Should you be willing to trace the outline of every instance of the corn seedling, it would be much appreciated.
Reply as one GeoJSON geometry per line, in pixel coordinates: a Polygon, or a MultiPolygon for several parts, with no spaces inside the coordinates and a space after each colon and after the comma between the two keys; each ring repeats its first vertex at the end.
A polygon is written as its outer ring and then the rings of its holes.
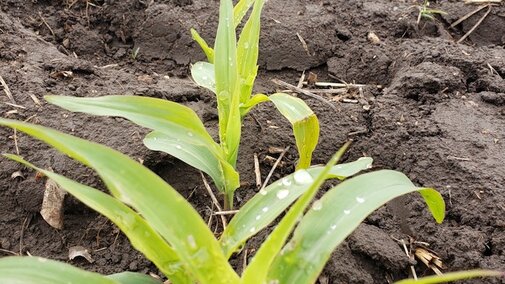
{"type": "Polygon", "coordinates": [[[219,119],[219,144],[213,140],[195,113],[185,106],[171,102],[142,97],[122,96],[110,96],[95,98],[81,98],[54,96],[46,96],[47,101],[72,111],[101,115],[123,117],[154,131],[145,137],[144,144],[151,149],[165,152],[204,172],[209,175],[220,192],[224,194],[225,209],[232,209],[234,192],[240,186],[239,175],[235,168],[240,141],[242,120],[253,107],[262,102],[271,101],[292,125],[299,155],[297,170],[310,167],[312,153],[317,144],[319,136],[319,123],[313,111],[300,99],[281,93],[271,95],[257,94],[252,97],[252,90],[258,68],[257,63],[258,57],[261,11],[265,0],[240,0],[234,8],[231,0],[221,0],[220,5],[219,23],[214,48],[210,48],[195,30],[191,31],[194,39],[200,45],[210,62],[198,62],[193,65],[191,71],[194,82],[216,93],[219,119]],[[236,29],[252,6],[252,11],[241,32],[238,41],[236,37],[236,29]]]}
{"type": "Polygon", "coordinates": [[[448,14],[444,11],[436,9],[433,9],[429,8],[430,4],[431,3],[427,0],[424,0],[423,4],[420,6],[418,6],[419,10],[419,12],[417,20],[417,24],[419,24],[421,20],[421,18],[425,18],[430,20],[434,20],[435,19],[435,15],[444,15],[448,14]]]}
{"type": "MultiPolygon", "coordinates": [[[[439,192],[429,188],[418,188],[402,173],[389,170],[383,170],[362,174],[348,179],[344,179],[370,167],[373,159],[364,157],[350,163],[335,165],[348,145],[339,150],[327,165],[301,169],[269,185],[247,202],[231,220],[218,240],[197,212],[178,192],[154,173],[139,163],[110,148],[51,129],[23,122],[0,118],[0,125],[11,127],[39,139],[96,171],[108,189],[108,194],[32,164],[17,155],[3,154],[8,158],[44,174],[69,193],[116,224],[129,239],[132,245],[156,265],[172,283],[231,284],[284,283],[314,283],[333,250],[373,211],[388,201],[407,193],[416,191],[420,193],[436,221],[442,222],[445,212],[445,204],[439,192]],[[237,274],[228,262],[229,257],[235,252],[251,237],[266,227],[290,207],[274,230],[260,247],[241,275],[237,274]],[[329,190],[320,200],[312,201],[318,189],[328,179],[339,179],[343,181],[329,190]]],[[[100,283],[159,283],[155,280],[145,275],[128,272],[106,276],[81,270],[69,265],[38,257],[5,257],[0,260],[0,282],[21,284],[100,283]]],[[[414,283],[438,283],[437,279],[444,281],[480,276],[501,275],[497,272],[483,271],[472,271],[461,274],[450,274],[414,283]]]]}

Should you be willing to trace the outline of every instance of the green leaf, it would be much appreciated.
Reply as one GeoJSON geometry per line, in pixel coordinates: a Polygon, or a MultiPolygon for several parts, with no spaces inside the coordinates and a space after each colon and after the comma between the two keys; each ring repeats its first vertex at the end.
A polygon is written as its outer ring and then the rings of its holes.
{"type": "Polygon", "coordinates": [[[429,188],[425,189],[423,189],[419,191],[424,200],[437,223],[442,223],[445,217],[445,202],[443,202],[443,198],[439,192],[433,189],[429,188]]]}
{"type": "Polygon", "coordinates": [[[297,147],[300,158],[296,167],[298,169],[308,168],[311,164],[312,154],[317,145],[319,137],[319,125],[318,120],[314,113],[306,104],[303,100],[281,93],[277,93],[268,97],[274,104],[284,117],[288,119],[293,126],[293,129],[297,147]]]}
{"type": "Polygon", "coordinates": [[[238,27],[242,21],[243,17],[247,14],[247,12],[254,2],[256,0],[240,0],[235,6],[233,10],[234,28],[238,27]]]}
{"type": "Polygon", "coordinates": [[[239,187],[238,172],[229,169],[233,166],[227,164],[223,151],[208,133],[200,119],[193,110],[180,104],[164,100],[137,96],[108,96],[93,98],[83,98],[60,96],[46,96],[45,98],[51,103],[72,111],[104,116],[118,116],[128,119],[141,126],[156,130],[144,140],[145,145],[152,150],[160,150],[178,158],[188,164],[205,172],[210,176],[221,191],[232,191],[239,187]],[[172,143],[171,147],[167,147],[167,141],[177,141],[181,143],[172,143]],[[215,164],[221,164],[220,167],[212,168],[215,164]],[[222,166],[223,170],[224,176],[219,172],[222,166]],[[155,141],[158,137],[162,137],[159,142],[155,141]],[[185,151],[179,148],[185,145],[185,151]]]}
{"type": "Polygon", "coordinates": [[[213,234],[195,210],[180,194],[158,176],[137,162],[118,152],[107,147],[62,133],[52,129],[7,119],[0,119],[0,125],[5,125],[26,133],[47,143],[67,155],[96,170],[111,192],[113,196],[135,209],[174,249],[184,265],[195,278],[202,283],[230,283],[238,281],[238,277],[229,264],[222,253],[220,245],[215,239],[213,234]],[[181,220],[180,216],[185,216],[181,220]]]}
{"type": "Polygon", "coordinates": [[[111,274],[113,275],[108,275],[107,278],[112,279],[116,281],[121,284],[162,284],[162,281],[156,279],[150,276],[144,274],[131,272],[121,272],[123,273],[111,274]]]}
{"type": "Polygon", "coordinates": [[[141,252],[150,260],[168,277],[175,283],[189,283],[188,278],[176,253],[159,235],[149,224],[134,211],[113,197],[98,190],[74,181],[50,171],[39,168],[28,162],[18,155],[4,154],[4,156],[8,158],[40,172],[55,182],[63,189],[94,210],[105,216],[120,228],[129,239],[133,247],[141,252]]]}
{"type": "Polygon", "coordinates": [[[200,86],[205,88],[215,93],[216,93],[214,65],[210,63],[206,62],[198,62],[193,64],[191,68],[191,72],[193,80],[200,86]]]}
{"type": "Polygon", "coordinates": [[[238,42],[237,53],[239,68],[239,73],[241,84],[241,97],[240,99],[241,103],[245,103],[249,100],[257,73],[258,68],[257,63],[259,51],[260,22],[261,16],[261,12],[264,2],[263,0],[256,0],[251,14],[242,31],[238,42]]]}
{"type": "Polygon", "coordinates": [[[237,60],[236,37],[233,20],[233,6],[231,0],[220,0],[219,22],[214,49],[215,51],[215,62],[214,60],[216,89],[218,105],[219,127],[221,145],[229,163],[235,166],[240,141],[241,127],[241,121],[239,109],[240,100],[238,78],[237,60]]]}
{"type": "Polygon", "coordinates": [[[66,284],[70,283],[75,284],[119,284],[121,283],[96,273],[82,270],[65,263],[58,262],[40,257],[24,257],[12,256],[0,258],[0,283],[19,284],[66,284]]]}
{"type": "Polygon", "coordinates": [[[482,270],[476,269],[478,270],[472,270],[457,272],[451,272],[438,276],[439,275],[419,278],[418,280],[410,279],[406,279],[394,283],[396,284],[427,284],[444,283],[452,281],[464,280],[473,278],[484,277],[505,277],[505,272],[486,270],[482,270]]]}
{"type": "Polygon", "coordinates": [[[194,40],[197,42],[207,57],[209,63],[213,63],[214,61],[214,50],[208,46],[208,45],[204,39],[200,36],[196,30],[192,28],[190,31],[193,39],[194,40]]]}
{"type": "Polygon", "coordinates": [[[178,138],[154,131],[147,135],[144,140],[144,143],[149,149],[168,153],[194,167],[208,174],[213,180],[218,189],[222,192],[232,192],[240,186],[239,175],[237,171],[222,157],[214,155],[209,149],[207,145],[201,143],[188,137],[182,137],[178,138]]]}
{"type": "MultiPolygon", "coordinates": [[[[370,213],[390,200],[407,193],[420,190],[404,174],[394,171],[382,170],[357,176],[343,182],[329,191],[319,200],[315,202],[313,207],[304,217],[295,231],[291,240],[285,247],[282,254],[277,256],[269,274],[269,278],[272,282],[277,280],[281,283],[311,283],[315,281],[331,253],[370,213]]],[[[435,201],[443,203],[443,199],[435,201]]]]}
{"type": "MultiPolygon", "coordinates": [[[[264,283],[271,265],[277,255],[286,241],[299,220],[303,215],[304,211],[316,194],[318,189],[325,181],[332,166],[336,164],[341,157],[345,152],[350,144],[349,141],[337,152],[317,176],[313,181],[312,176],[305,170],[298,170],[297,173],[304,173],[307,175],[302,179],[311,183],[309,188],[293,206],[289,210],[276,227],[263,243],[251,262],[242,275],[243,284],[247,284],[264,283]]],[[[284,283],[301,283],[299,282],[281,282],[284,283]]],[[[295,175],[295,181],[297,180],[295,175]]]]}
{"type": "MultiPolygon", "coordinates": [[[[308,190],[310,184],[302,184],[295,182],[296,173],[287,176],[271,184],[261,191],[248,201],[232,219],[222,235],[220,241],[227,258],[249,238],[267,226],[272,222],[301,195],[308,190]],[[286,194],[280,192],[286,189],[289,189],[289,194],[281,199],[278,198],[278,195],[282,196],[286,194]]],[[[362,158],[356,161],[348,163],[336,165],[331,168],[328,178],[338,178],[342,180],[370,167],[372,162],[372,158],[362,158]]],[[[318,176],[323,169],[321,166],[307,169],[307,172],[312,176],[318,176]]]]}
{"type": "Polygon", "coordinates": [[[243,103],[240,107],[240,109],[241,117],[245,117],[246,114],[254,107],[260,103],[265,102],[270,100],[269,97],[263,94],[257,94],[252,97],[245,103],[243,103]]]}

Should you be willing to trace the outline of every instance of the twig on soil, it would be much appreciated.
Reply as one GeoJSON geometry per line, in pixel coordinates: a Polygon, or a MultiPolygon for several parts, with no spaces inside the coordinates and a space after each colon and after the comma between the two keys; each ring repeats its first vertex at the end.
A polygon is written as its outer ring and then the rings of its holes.
{"type": "Polygon", "coordinates": [[[3,249],[0,248],[0,252],[8,253],[9,254],[16,255],[16,256],[20,254],[17,253],[9,250],[3,249]]]}
{"type": "Polygon", "coordinates": [[[24,232],[26,224],[28,220],[28,215],[24,220],[22,224],[21,233],[20,231],[19,248],[19,254],[17,255],[22,255],[23,245],[24,232]]]}
{"type": "Polygon", "coordinates": [[[271,81],[276,84],[280,86],[282,86],[291,90],[292,91],[302,94],[317,100],[331,107],[333,110],[338,111],[338,109],[332,104],[328,101],[322,97],[300,88],[278,79],[272,79],[271,81]]]}
{"type": "Polygon", "coordinates": [[[48,29],[54,38],[56,38],[55,32],[53,30],[42,15],[42,13],[40,12],[38,13],[40,18],[43,23],[48,29]]]}
{"type": "Polygon", "coordinates": [[[260,132],[263,132],[263,127],[259,120],[257,118],[252,111],[249,113],[250,115],[256,123],[260,129],[260,132]]]}
{"type": "Polygon", "coordinates": [[[9,99],[12,103],[12,104],[16,104],[16,102],[13,97],[11,92],[7,84],[3,78],[4,77],[0,76],[0,83],[3,87],[3,89],[5,93],[9,99]]]}
{"type": "Polygon", "coordinates": [[[10,106],[22,109],[26,109],[26,107],[24,107],[24,106],[12,103],[10,103],[6,102],[5,104],[10,106]]]}
{"type": "Polygon", "coordinates": [[[477,7],[476,9],[468,13],[456,21],[452,24],[451,24],[450,28],[453,28],[467,19],[476,13],[480,11],[485,8],[486,8],[485,4],[484,6],[477,7]]]}
{"type": "Polygon", "coordinates": [[[17,135],[17,131],[14,127],[14,132],[13,137],[16,153],[18,155],[20,155],[19,147],[18,146],[17,135]]]}
{"type": "Polygon", "coordinates": [[[239,212],[239,210],[231,210],[229,211],[223,211],[213,212],[213,215],[233,215],[239,212]]]}
{"type": "MultiPolygon", "coordinates": [[[[382,88],[382,86],[380,85],[371,85],[361,84],[343,83],[323,82],[317,82],[316,81],[315,86],[320,87],[324,87],[343,88],[357,88],[370,86],[374,86],[378,88],[382,88]]],[[[308,85],[308,82],[304,81],[306,82],[303,82],[304,85],[308,85]]]]}
{"type": "Polygon", "coordinates": [[[298,82],[297,86],[298,88],[302,88],[303,86],[303,85],[305,78],[305,71],[303,71],[298,82]]]}
{"type": "Polygon", "coordinates": [[[457,41],[458,44],[465,40],[483,21],[489,14],[491,12],[492,6],[493,5],[489,4],[485,6],[489,7],[488,8],[488,10],[486,12],[479,20],[466,34],[457,41]]]}
{"type": "MultiPolygon", "coordinates": [[[[218,212],[222,212],[223,211],[217,199],[212,190],[203,173],[201,172],[200,172],[204,185],[214,204],[218,210],[218,212]]],[[[223,227],[223,231],[225,229],[227,225],[227,221],[224,215],[219,215],[221,219],[223,227]]]]}
{"type": "Polygon", "coordinates": [[[308,56],[313,56],[310,53],[308,46],[306,42],[301,35],[297,32],[296,34],[298,38],[301,43],[303,48],[306,52],[308,56]]]}
{"type": "MultiPolygon", "coordinates": [[[[342,94],[347,92],[348,90],[344,88],[340,88],[338,89],[303,89],[314,94],[322,93],[325,94],[342,94]]],[[[287,93],[291,93],[294,91],[290,90],[281,90],[281,92],[287,93]]]]}
{"type": "Polygon", "coordinates": [[[262,184],[261,177],[261,175],[259,161],[257,153],[254,153],[254,164],[255,170],[256,184],[257,188],[260,188],[262,184]]]}
{"type": "Polygon", "coordinates": [[[460,157],[452,156],[447,156],[447,159],[450,160],[465,161],[471,161],[471,159],[469,158],[460,157]]]}
{"type": "Polygon", "coordinates": [[[498,75],[499,78],[503,79],[499,73],[493,66],[488,63],[486,63],[489,69],[490,69],[491,75],[496,74],[494,75],[498,75]]]}
{"type": "Polygon", "coordinates": [[[282,153],[281,153],[276,161],[272,167],[272,168],[266,178],[260,190],[260,191],[264,190],[264,189],[269,181],[273,173],[284,156],[290,148],[290,146],[287,146],[282,153]]]}
{"type": "Polygon", "coordinates": [[[465,0],[465,4],[475,4],[492,3],[502,3],[502,0],[465,0]]]}

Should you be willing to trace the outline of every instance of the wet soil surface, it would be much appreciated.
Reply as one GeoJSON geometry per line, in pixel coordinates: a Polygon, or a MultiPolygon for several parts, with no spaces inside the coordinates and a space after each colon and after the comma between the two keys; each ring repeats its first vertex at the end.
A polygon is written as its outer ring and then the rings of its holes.
{"type": "MultiPolygon", "coordinates": [[[[318,115],[321,125],[321,137],[313,163],[324,163],[349,137],[355,141],[345,160],[353,160],[365,155],[375,158],[375,169],[388,168],[405,172],[417,185],[438,188],[447,203],[447,219],[439,226],[433,221],[418,194],[406,197],[407,220],[402,222],[391,206],[382,207],[370,216],[335,252],[319,279],[320,283],[383,283],[408,277],[411,263],[395,239],[405,238],[409,229],[417,241],[424,242],[443,259],[447,271],[475,268],[505,269],[505,6],[485,8],[452,29],[450,24],[478,7],[454,1],[432,1],[432,6],[448,13],[417,22],[419,1],[347,1],[269,0],[263,15],[260,63],[257,91],[272,93],[278,88],[269,80],[276,78],[295,84],[303,71],[316,73],[320,81],[359,83],[368,86],[335,96],[326,96],[339,111],[310,98],[306,100],[318,115]],[[470,30],[488,10],[488,15],[461,44],[454,43],[470,30]]],[[[190,63],[205,59],[191,38],[188,30],[193,27],[212,43],[217,21],[217,1],[189,0],[169,0],[151,1],[129,0],[62,1],[50,0],[29,1],[3,0],[0,4],[0,74],[10,89],[15,101],[9,100],[2,89],[0,97],[0,114],[4,117],[38,123],[107,145],[142,161],[179,190],[201,213],[206,220],[210,217],[210,199],[204,189],[198,172],[169,156],[148,150],[140,143],[146,130],[120,119],[95,117],[67,112],[44,102],[42,95],[52,94],[90,97],[111,94],[131,94],[168,99],[188,105],[200,115],[211,132],[216,132],[217,117],[214,97],[191,82],[187,76],[190,63]]],[[[126,238],[109,222],[72,198],[66,198],[64,209],[64,229],[55,231],[39,215],[45,180],[35,178],[35,173],[5,159],[0,159],[0,255],[28,253],[68,262],[92,271],[111,273],[125,270],[158,273],[157,269],[130,247],[126,238]],[[67,260],[68,248],[77,245],[88,248],[95,261],[90,263],[83,259],[67,260]]],[[[238,166],[244,185],[236,194],[241,205],[254,194],[253,153],[259,154],[263,178],[267,175],[277,154],[269,154],[268,147],[284,147],[295,144],[288,123],[267,104],[259,107],[245,121],[238,166]]],[[[36,164],[93,186],[104,188],[95,174],[39,142],[5,128],[0,128],[0,152],[18,153],[36,164]]],[[[291,147],[273,179],[293,171],[297,152],[291,147]]],[[[253,249],[259,247],[264,231],[247,244],[246,248],[253,249]]],[[[419,262],[414,266],[419,275],[432,274],[419,262]]],[[[471,280],[464,283],[501,283],[497,280],[471,280]]],[[[234,262],[241,270],[239,256],[234,262]]]]}

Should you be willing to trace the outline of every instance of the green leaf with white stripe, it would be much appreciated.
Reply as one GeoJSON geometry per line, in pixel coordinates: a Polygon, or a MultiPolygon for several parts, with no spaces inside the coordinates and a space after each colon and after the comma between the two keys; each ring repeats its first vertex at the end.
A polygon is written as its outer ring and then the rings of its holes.
{"type": "Polygon", "coordinates": [[[9,126],[43,141],[69,156],[94,169],[100,176],[114,197],[132,207],[171,245],[190,274],[194,276],[197,281],[204,283],[231,283],[238,280],[238,276],[228,263],[222,252],[221,247],[204,221],[190,204],[175,190],[154,173],[137,162],[118,152],[102,145],[71,136],[52,129],[26,123],[5,119],[0,119],[0,125],[9,126]],[[180,216],[185,216],[181,220],[180,216]]]}
{"type": "Polygon", "coordinates": [[[94,188],[79,183],[50,171],[39,168],[28,162],[18,155],[4,154],[4,156],[8,158],[40,172],[55,182],[62,188],[89,207],[103,215],[109,219],[121,229],[129,239],[133,247],[141,252],[159,268],[165,275],[171,279],[173,283],[189,283],[190,276],[186,275],[179,258],[176,253],[143,218],[139,216],[136,212],[113,197],[94,188]]]}
{"type": "MultiPolygon", "coordinates": [[[[304,171],[298,171],[281,179],[271,184],[261,191],[248,201],[232,219],[222,235],[220,241],[226,256],[228,257],[249,238],[267,226],[272,222],[309,188],[309,185],[304,183],[304,171]]],[[[373,160],[370,158],[362,158],[353,162],[337,165],[332,167],[327,178],[337,178],[342,180],[370,167],[373,160]]],[[[307,169],[306,172],[312,176],[316,176],[322,171],[323,167],[320,166],[307,169]]]]}
{"type": "MultiPolygon", "coordinates": [[[[282,283],[313,283],[323,268],[331,253],[369,214],[387,202],[401,195],[415,191],[422,191],[429,192],[431,199],[430,203],[444,203],[442,197],[432,189],[418,188],[402,173],[389,170],[383,170],[360,175],[345,181],[330,190],[320,200],[315,201],[314,205],[303,218],[294,232],[291,240],[285,247],[282,254],[278,255],[271,268],[269,275],[269,281],[278,281],[282,283]]],[[[445,206],[436,206],[437,210],[441,210],[445,206]]],[[[443,212],[437,212],[433,215],[443,215],[443,212]]]]}

